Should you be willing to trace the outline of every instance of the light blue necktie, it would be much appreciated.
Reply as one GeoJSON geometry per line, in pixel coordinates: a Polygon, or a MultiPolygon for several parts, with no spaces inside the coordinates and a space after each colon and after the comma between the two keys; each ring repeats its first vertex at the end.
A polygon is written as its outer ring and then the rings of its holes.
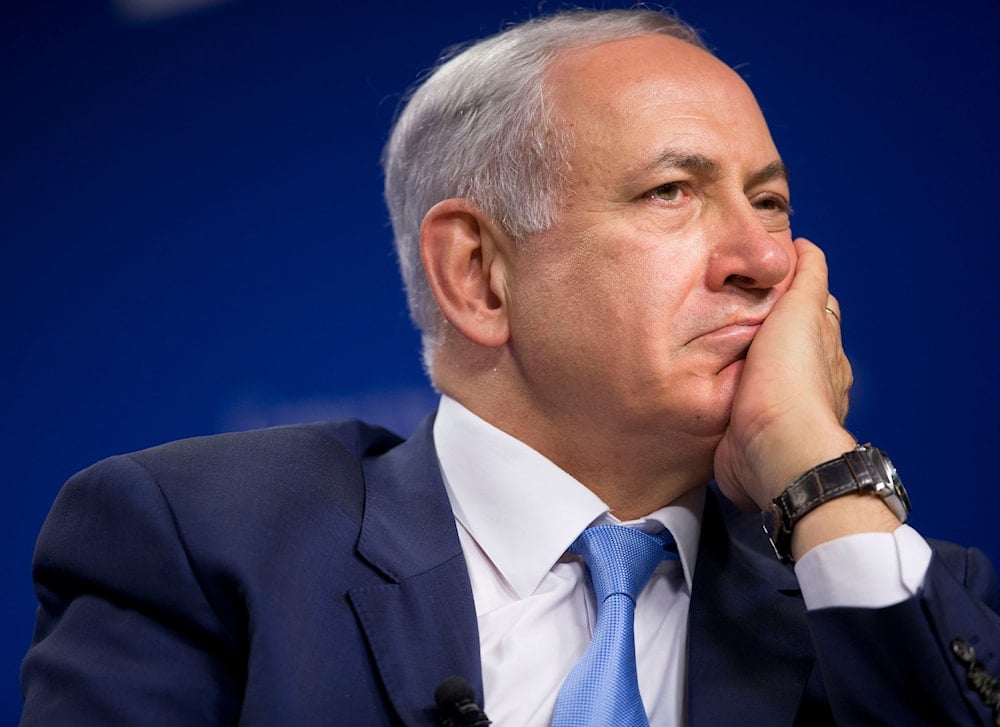
{"type": "Polygon", "coordinates": [[[570,672],[559,691],[552,723],[553,727],[649,727],[638,687],[634,637],[635,601],[660,561],[666,558],[677,558],[677,553],[666,548],[673,546],[674,541],[668,530],[654,536],[632,528],[614,525],[600,525],[586,529],[570,547],[569,551],[580,555],[586,560],[597,601],[597,618],[591,641],[583,655],[570,672]]]}

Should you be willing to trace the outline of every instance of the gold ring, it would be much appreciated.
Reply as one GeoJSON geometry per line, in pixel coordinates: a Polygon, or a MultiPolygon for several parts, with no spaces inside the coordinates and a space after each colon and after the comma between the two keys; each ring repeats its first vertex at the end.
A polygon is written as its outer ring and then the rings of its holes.
{"type": "Polygon", "coordinates": [[[838,324],[840,324],[840,318],[838,314],[831,308],[829,306],[825,306],[825,311],[831,315],[835,318],[838,324]]]}

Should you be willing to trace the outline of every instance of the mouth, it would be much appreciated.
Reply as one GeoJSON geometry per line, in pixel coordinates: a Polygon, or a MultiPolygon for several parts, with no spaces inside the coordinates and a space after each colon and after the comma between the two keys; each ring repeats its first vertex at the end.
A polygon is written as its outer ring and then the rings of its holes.
{"type": "Polygon", "coordinates": [[[766,319],[767,315],[757,315],[755,316],[748,316],[735,318],[726,322],[727,323],[719,328],[736,327],[760,328],[759,327],[766,319]]]}
{"type": "Polygon", "coordinates": [[[692,343],[700,339],[724,337],[737,337],[746,336],[753,337],[769,315],[770,310],[732,310],[725,312],[704,322],[694,334],[688,343],[692,343]]]}
{"type": "Polygon", "coordinates": [[[742,318],[729,321],[692,339],[691,344],[701,349],[717,362],[719,372],[736,363],[744,361],[747,357],[749,349],[763,322],[763,318],[742,318]]]}
{"type": "Polygon", "coordinates": [[[743,342],[747,348],[756,335],[763,322],[764,318],[747,318],[728,322],[695,337],[692,342],[702,340],[713,344],[717,343],[738,345],[743,342]]]}

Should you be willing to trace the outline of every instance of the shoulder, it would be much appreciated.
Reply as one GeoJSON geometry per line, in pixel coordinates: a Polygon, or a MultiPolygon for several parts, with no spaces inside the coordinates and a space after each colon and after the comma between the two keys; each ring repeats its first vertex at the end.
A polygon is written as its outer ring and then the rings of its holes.
{"type": "Polygon", "coordinates": [[[258,542],[266,532],[292,531],[318,519],[345,534],[356,530],[363,514],[364,484],[362,461],[389,452],[403,440],[385,429],[354,421],[298,425],[185,439],[103,460],[76,475],[64,487],[53,509],[53,513],[101,513],[101,517],[134,522],[150,512],[163,512],[191,548],[206,540],[219,547],[238,549],[249,542],[258,542]]]}
{"type": "Polygon", "coordinates": [[[129,454],[125,456],[151,472],[163,474],[193,470],[200,473],[217,471],[251,477],[256,473],[295,470],[333,463],[346,464],[383,453],[400,443],[402,439],[386,429],[355,420],[322,422],[197,437],[179,440],[129,454]]]}
{"type": "Polygon", "coordinates": [[[184,439],[122,456],[144,470],[161,484],[168,486],[178,481],[204,480],[221,487],[228,482],[238,482],[243,488],[264,482],[315,477],[319,471],[333,477],[348,478],[358,471],[362,460],[382,454],[401,443],[401,438],[385,429],[355,420],[286,426],[184,439]]]}

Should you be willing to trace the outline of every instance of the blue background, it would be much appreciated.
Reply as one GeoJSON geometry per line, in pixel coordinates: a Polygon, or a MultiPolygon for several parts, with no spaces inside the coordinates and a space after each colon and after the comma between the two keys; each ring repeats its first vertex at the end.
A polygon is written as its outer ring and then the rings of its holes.
{"type": "MultiPolygon", "coordinates": [[[[558,6],[512,0],[354,3],[235,0],[202,11],[157,22],[132,22],[104,2],[6,2],[0,12],[0,320],[4,354],[0,359],[4,614],[0,636],[0,721],[12,722],[21,710],[16,670],[30,639],[34,607],[29,568],[34,539],[57,489],[71,473],[105,456],[185,436],[299,420],[358,414],[406,430],[432,403],[397,277],[377,159],[400,95],[445,47],[558,6]]],[[[826,247],[857,380],[849,426],[886,449],[898,464],[915,502],[914,524],[926,534],[978,545],[1000,561],[995,517],[997,271],[998,113],[998,1],[960,0],[944,11],[939,3],[873,1],[819,5],[678,0],[673,5],[754,87],[793,177],[794,229],[826,247]]]]}

